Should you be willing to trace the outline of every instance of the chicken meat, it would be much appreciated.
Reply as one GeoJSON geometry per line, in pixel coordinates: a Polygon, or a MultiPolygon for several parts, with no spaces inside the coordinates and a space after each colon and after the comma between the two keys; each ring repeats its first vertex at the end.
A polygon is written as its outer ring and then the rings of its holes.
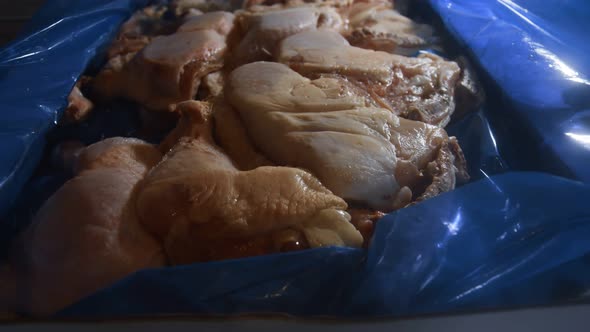
{"type": "Polygon", "coordinates": [[[253,11],[262,11],[283,8],[289,8],[307,6],[320,6],[336,8],[336,9],[341,10],[345,9],[351,6],[354,0],[245,0],[243,3],[243,7],[253,11]]]}
{"type": "Polygon", "coordinates": [[[171,0],[169,6],[170,9],[175,15],[180,17],[185,16],[189,16],[205,12],[220,11],[232,11],[240,8],[241,6],[242,0],[171,0]]]}
{"type": "Polygon", "coordinates": [[[344,28],[344,22],[336,10],[329,7],[315,7],[307,6],[274,10],[260,11],[242,11],[238,13],[236,21],[239,31],[241,31],[242,38],[233,51],[233,61],[234,65],[238,65],[261,60],[271,60],[278,50],[278,46],[281,40],[298,32],[318,29],[322,28],[340,30],[344,28]]]}
{"type": "Polygon", "coordinates": [[[277,165],[294,166],[309,170],[330,190],[351,204],[376,210],[389,211],[400,208],[421,197],[453,189],[457,180],[466,177],[463,155],[454,138],[449,138],[443,129],[420,122],[400,118],[388,110],[372,106],[365,96],[354,94],[354,90],[347,89],[343,79],[329,78],[307,79],[283,64],[267,62],[256,62],[239,67],[231,73],[226,94],[229,101],[239,114],[255,146],[277,165]]]}
{"type": "Polygon", "coordinates": [[[132,197],[138,183],[149,169],[163,157],[156,147],[136,139],[126,138],[111,138],[89,146],[80,153],[76,168],[77,175],[65,184],[45,202],[32,223],[17,242],[12,260],[14,265],[16,301],[14,305],[18,310],[41,315],[50,314],[142,268],[164,266],[165,259],[161,246],[138,222],[132,202],[132,197]]]}
{"type": "Polygon", "coordinates": [[[379,105],[392,111],[401,117],[443,127],[449,122],[455,108],[454,91],[460,75],[460,67],[454,62],[444,60],[436,55],[423,55],[413,58],[354,47],[338,32],[327,30],[311,30],[292,35],[282,41],[277,59],[302,75],[313,78],[325,73],[340,75],[366,90],[379,105]]]}
{"type": "Polygon", "coordinates": [[[107,51],[107,55],[108,59],[129,54],[134,54],[139,51],[149,43],[153,37],[160,35],[164,35],[173,33],[177,27],[177,22],[170,20],[164,20],[163,18],[167,10],[166,6],[158,5],[152,5],[136,12],[121,26],[117,38],[112,42],[107,51]]]}
{"type": "Polygon", "coordinates": [[[418,51],[437,46],[433,29],[401,15],[409,1],[367,0],[160,0],[130,16],[107,51],[106,64],[95,77],[83,76],[69,96],[63,122],[76,131],[92,124],[95,116],[80,124],[94,106],[97,112],[124,109],[131,134],[159,144],[153,145],[136,138],[110,138],[85,147],[85,135],[71,137],[69,131],[55,136],[42,171],[70,177],[41,207],[29,226],[7,246],[7,264],[0,266],[0,310],[38,315],[50,315],[142,269],[263,255],[329,246],[368,247],[377,221],[387,213],[422,201],[453,189],[468,178],[466,162],[456,138],[442,129],[452,120],[478,109],[485,95],[466,59],[459,57],[456,62],[418,51]]]}
{"type": "Polygon", "coordinates": [[[64,112],[61,122],[62,123],[66,124],[79,122],[83,120],[89,115],[95,105],[89,99],[85,97],[80,89],[80,82],[78,82],[73,88],[68,97],[68,104],[64,112]]]}
{"type": "Polygon", "coordinates": [[[257,150],[248,135],[240,117],[234,109],[226,102],[224,98],[217,98],[213,104],[214,126],[214,137],[216,141],[240,170],[251,170],[261,166],[273,166],[273,163],[257,150]]]}
{"type": "Polygon", "coordinates": [[[179,27],[179,32],[166,36],[159,36],[153,39],[148,45],[135,55],[129,54],[111,59],[95,79],[93,84],[96,94],[103,99],[111,99],[117,97],[123,97],[133,100],[150,109],[159,110],[168,110],[173,109],[176,103],[191,99],[195,96],[202,78],[209,73],[222,69],[227,48],[226,41],[227,37],[225,33],[230,31],[233,23],[233,14],[214,12],[198,16],[179,27]]]}
{"type": "Polygon", "coordinates": [[[172,139],[178,139],[161,163],[151,170],[139,188],[136,204],[137,213],[143,225],[164,243],[167,256],[172,264],[250,256],[295,249],[335,245],[358,247],[362,245],[362,237],[350,222],[350,216],[345,212],[347,204],[328,190],[310,173],[297,168],[264,166],[248,171],[240,171],[214,142],[211,133],[211,106],[205,102],[189,101],[178,105],[183,117],[177,128],[171,134],[172,139]]]}
{"type": "Polygon", "coordinates": [[[353,6],[349,9],[349,21],[350,29],[347,33],[347,37],[352,45],[364,48],[404,55],[413,55],[419,50],[427,47],[434,41],[433,34],[433,29],[429,25],[416,23],[392,9],[392,4],[388,1],[373,1],[369,2],[355,2],[353,6]]]}

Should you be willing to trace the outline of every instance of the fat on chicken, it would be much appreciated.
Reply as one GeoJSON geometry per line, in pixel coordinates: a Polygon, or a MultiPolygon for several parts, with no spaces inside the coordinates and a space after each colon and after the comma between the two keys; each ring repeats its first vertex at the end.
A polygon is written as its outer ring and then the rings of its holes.
{"type": "Polygon", "coordinates": [[[365,97],[356,95],[336,78],[309,80],[283,64],[267,62],[256,62],[239,67],[231,73],[226,93],[229,102],[239,114],[254,145],[277,165],[293,166],[309,170],[330,190],[353,205],[384,211],[389,211],[403,207],[415,200],[453,189],[458,179],[463,180],[466,176],[464,158],[455,138],[449,138],[444,129],[421,122],[400,118],[387,109],[371,106],[365,97]]]}
{"type": "Polygon", "coordinates": [[[227,48],[227,34],[231,31],[233,23],[233,14],[227,13],[212,12],[195,17],[179,27],[178,32],[165,36],[154,37],[149,44],[136,54],[132,53],[112,58],[94,80],[93,84],[94,92],[102,99],[112,99],[118,97],[126,98],[135,101],[149,109],[156,110],[173,110],[176,104],[183,101],[192,99],[196,94],[203,77],[208,74],[222,68],[227,48]]]}
{"type": "MultiPolygon", "coordinates": [[[[327,189],[311,174],[301,169],[286,167],[263,166],[247,171],[240,171],[214,142],[211,132],[211,105],[204,102],[188,101],[179,105],[179,110],[184,114],[178,127],[170,135],[170,140],[176,141],[160,163],[149,172],[138,191],[136,209],[142,225],[164,243],[166,254],[172,264],[181,264],[190,262],[234,258],[331,245],[361,247],[363,238],[350,222],[350,215],[346,212],[347,204],[327,189]]],[[[166,146],[171,144],[167,139],[166,146]]]]}
{"type": "Polygon", "coordinates": [[[345,38],[337,32],[328,30],[315,30],[298,33],[283,40],[277,59],[302,75],[312,78],[324,73],[341,75],[366,90],[379,105],[390,110],[401,117],[443,127],[448,124],[455,108],[454,90],[460,76],[460,67],[454,62],[445,60],[435,55],[423,55],[413,58],[355,47],[351,46],[345,38]]]}

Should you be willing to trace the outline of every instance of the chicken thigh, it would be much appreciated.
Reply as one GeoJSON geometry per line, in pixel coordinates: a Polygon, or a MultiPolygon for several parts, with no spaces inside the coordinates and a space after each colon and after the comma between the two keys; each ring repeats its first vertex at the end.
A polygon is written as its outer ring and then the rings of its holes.
{"type": "Polygon", "coordinates": [[[448,137],[443,129],[420,122],[399,118],[388,110],[371,106],[364,96],[355,95],[338,84],[338,80],[321,78],[313,81],[302,76],[282,64],[266,62],[257,62],[237,68],[230,76],[226,94],[231,105],[238,111],[253,142],[270,160],[280,165],[295,166],[310,170],[328,189],[352,204],[378,210],[390,211],[405,206],[425,193],[433,191],[443,192],[454,188],[457,175],[461,178],[465,175],[463,156],[454,139],[448,137]],[[445,181],[443,186],[433,180],[443,173],[445,181]]]}
{"type": "Polygon", "coordinates": [[[154,147],[137,139],[111,138],[92,145],[81,152],[77,165],[77,175],[61,187],[41,208],[30,227],[25,231],[15,247],[13,261],[15,265],[16,289],[18,302],[15,306],[20,310],[42,315],[52,313],[142,268],[164,266],[165,260],[161,246],[138,222],[131,201],[136,185],[148,170],[160,160],[162,154],[154,147]]]}
{"type": "Polygon", "coordinates": [[[424,55],[414,58],[407,57],[350,46],[346,39],[336,32],[328,30],[316,30],[298,33],[283,40],[278,57],[278,61],[287,65],[304,76],[313,77],[323,73],[339,74],[361,86],[383,107],[389,109],[402,117],[444,127],[449,121],[455,107],[454,90],[460,74],[460,67],[454,62],[446,61],[434,55],[424,55]]]}
{"type": "Polygon", "coordinates": [[[202,15],[190,20],[180,27],[178,32],[171,35],[156,37],[136,55],[130,54],[123,57],[114,57],[99,74],[94,81],[94,89],[98,96],[107,99],[122,97],[133,100],[150,109],[159,110],[171,110],[176,103],[191,99],[195,96],[202,78],[209,73],[222,68],[227,47],[226,42],[227,36],[233,23],[233,15],[215,12],[202,15]]]}
{"type": "Polygon", "coordinates": [[[349,10],[349,20],[350,30],[347,34],[348,39],[353,46],[405,55],[414,55],[419,49],[428,47],[433,40],[433,29],[428,25],[416,23],[392,9],[392,4],[388,1],[373,1],[369,2],[356,2],[349,10]]]}
{"type": "Polygon", "coordinates": [[[333,8],[325,7],[298,7],[296,8],[291,8],[258,12],[247,11],[243,11],[237,14],[237,24],[243,36],[233,51],[233,61],[234,65],[238,65],[261,60],[270,60],[276,54],[280,41],[289,36],[302,31],[314,30],[320,28],[325,28],[339,30],[344,29],[344,23],[341,17],[333,8]]]}
{"type": "Polygon", "coordinates": [[[213,142],[210,131],[211,112],[209,104],[189,100],[178,107],[183,113],[183,119],[171,137],[181,137],[161,163],[150,172],[139,189],[136,208],[142,224],[162,241],[170,261],[174,264],[249,256],[282,251],[292,247],[299,249],[332,245],[359,247],[362,243],[362,237],[350,222],[350,216],[345,212],[347,204],[328,190],[312,175],[300,169],[285,167],[259,167],[249,171],[239,171],[230,160],[213,142]]]}

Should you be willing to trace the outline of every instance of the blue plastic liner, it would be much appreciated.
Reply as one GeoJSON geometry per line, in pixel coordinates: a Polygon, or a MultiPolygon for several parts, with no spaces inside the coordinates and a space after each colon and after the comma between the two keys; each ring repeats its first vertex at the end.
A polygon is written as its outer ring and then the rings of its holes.
{"type": "MultiPolygon", "coordinates": [[[[589,23],[582,22],[590,8],[584,1],[506,1],[431,0],[431,4],[450,31],[508,99],[507,105],[496,101],[447,128],[449,133],[458,137],[466,156],[474,182],[425,202],[393,213],[379,222],[370,249],[325,248],[285,254],[141,271],[57,314],[62,317],[93,317],[168,314],[279,313],[310,316],[369,317],[407,315],[498,307],[543,304],[581,299],[590,287],[590,241],[590,213],[585,204],[590,201],[590,185],[538,172],[514,172],[529,159],[517,153],[503,153],[498,141],[505,143],[525,136],[560,166],[555,173],[590,180],[588,136],[589,102],[584,89],[588,85],[582,73],[589,68],[583,36],[589,23]],[[509,114],[506,121],[520,129],[515,132],[501,130],[502,119],[509,114]]],[[[110,136],[134,134],[135,117],[122,111],[93,116],[84,127],[65,133],[54,128],[76,79],[92,63],[100,63],[102,51],[127,16],[148,1],[114,0],[49,0],[27,28],[23,37],[0,51],[0,207],[0,239],[4,244],[27,223],[40,204],[68,177],[63,174],[33,174],[44,150],[46,138],[73,135],[88,143],[110,136]]],[[[545,169],[531,162],[526,169],[545,169]]]]}
{"type": "Polygon", "coordinates": [[[560,166],[552,169],[560,175],[571,176],[588,183],[590,179],[590,104],[590,60],[588,56],[590,49],[587,34],[590,29],[590,2],[583,0],[483,0],[479,1],[465,0],[428,0],[439,15],[447,28],[500,87],[504,95],[510,102],[511,110],[505,116],[510,119],[518,117],[517,130],[524,131],[533,137],[533,146],[528,147],[544,155],[540,160],[546,163],[554,162],[560,166]]]}

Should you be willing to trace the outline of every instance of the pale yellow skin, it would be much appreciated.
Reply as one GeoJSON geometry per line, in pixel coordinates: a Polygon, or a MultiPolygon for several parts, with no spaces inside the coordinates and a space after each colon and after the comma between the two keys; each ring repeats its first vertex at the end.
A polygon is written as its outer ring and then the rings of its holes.
{"type": "Polygon", "coordinates": [[[256,62],[239,67],[230,74],[226,95],[229,102],[238,113],[254,145],[276,164],[299,167],[309,170],[330,190],[347,201],[381,211],[389,211],[403,207],[426,192],[428,197],[454,188],[457,177],[463,177],[465,165],[460,148],[450,148],[456,145],[455,139],[448,137],[444,129],[421,122],[400,118],[387,109],[373,106],[367,96],[348,86],[345,79],[338,77],[322,77],[312,81],[282,64],[267,62],[256,62]]]}
{"type": "Polygon", "coordinates": [[[131,201],[136,186],[150,167],[159,161],[161,154],[155,147],[135,139],[114,138],[99,142],[83,151],[79,159],[77,175],[65,184],[43,205],[31,225],[21,237],[14,260],[15,267],[18,310],[41,315],[52,313],[142,268],[164,266],[165,259],[159,243],[140,226],[131,201]]]}
{"type": "MultiPolygon", "coordinates": [[[[216,242],[234,238],[250,238],[263,235],[274,236],[278,232],[293,230],[303,233],[310,247],[337,245],[360,247],[363,240],[360,234],[350,222],[350,216],[345,212],[347,204],[328,190],[311,174],[297,168],[262,166],[249,171],[240,171],[227,156],[213,142],[210,131],[210,111],[207,103],[187,102],[178,106],[185,114],[184,119],[170,137],[182,137],[167,154],[162,162],[150,172],[142,184],[137,197],[137,210],[141,221],[150,232],[157,235],[163,242],[172,263],[205,260],[199,253],[216,242]]],[[[268,248],[272,252],[281,248],[268,248]]]]}

